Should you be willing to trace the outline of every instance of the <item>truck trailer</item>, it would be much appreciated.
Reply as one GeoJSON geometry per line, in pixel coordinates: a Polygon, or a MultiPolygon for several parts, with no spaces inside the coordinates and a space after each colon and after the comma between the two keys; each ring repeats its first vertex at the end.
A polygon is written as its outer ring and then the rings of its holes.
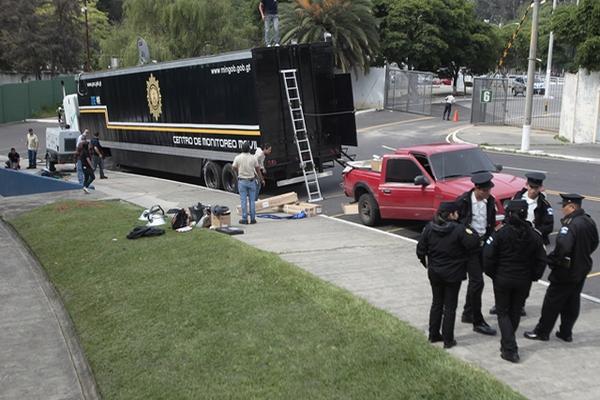
{"type": "Polygon", "coordinates": [[[332,48],[329,42],[262,48],[106,71],[81,74],[78,79],[79,129],[89,129],[90,133],[99,132],[102,145],[110,150],[114,163],[121,166],[160,171],[203,178],[206,187],[236,192],[237,179],[231,163],[240,150],[243,142],[248,141],[253,149],[268,142],[274,149],[266,162],[267,178],[280,186],[303,181],[302,169],[281,70],[296,69],[306,126],[312,150],[315,168],[321,177],[332,174],[326,169],[342,156],[343,146],[357,146],[356,128],[350,74],[336,72],[332,48]]]}

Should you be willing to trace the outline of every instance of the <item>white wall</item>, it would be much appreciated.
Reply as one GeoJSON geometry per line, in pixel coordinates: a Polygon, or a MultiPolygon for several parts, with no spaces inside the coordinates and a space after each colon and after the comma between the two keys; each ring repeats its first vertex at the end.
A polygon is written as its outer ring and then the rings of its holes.
{"type": "Polygon", "coordinates": [[[580,69],[577,74],[566,74],[565,79],[563,94],[559,134],[573,143],[589,143],[600,142],[600,72],[596,72],[590,73],[586,70],[580,69]]]}
{"type": "Polygon", "coordinates": [[[354,102],[355,110],[368,109],[384,109],[384,103],[385,73],[385,68],[381,67],[371,67],[368,74],[366,75],[361,71],[356,72],[352,70],[351,75],[354,102]]]}

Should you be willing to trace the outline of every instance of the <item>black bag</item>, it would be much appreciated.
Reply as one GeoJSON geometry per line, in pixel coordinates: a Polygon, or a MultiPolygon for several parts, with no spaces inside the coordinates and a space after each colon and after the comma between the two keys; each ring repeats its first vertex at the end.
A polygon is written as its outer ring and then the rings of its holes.
{"type": "Polygon", "coordinates": [[[164,229],[154,227],[136,226],[127,236],[128,239],[135,239],[146,236],[146,237],[157,236],[161,235],[165,233],[164,229]]]}
{"type": "Polygon", "coordinates": [[[179,209],[172,219],[171,222],[172,229],[176,230],[177,229],[188,226],[189,224],[189,216],[185,209],[179,209]]]}

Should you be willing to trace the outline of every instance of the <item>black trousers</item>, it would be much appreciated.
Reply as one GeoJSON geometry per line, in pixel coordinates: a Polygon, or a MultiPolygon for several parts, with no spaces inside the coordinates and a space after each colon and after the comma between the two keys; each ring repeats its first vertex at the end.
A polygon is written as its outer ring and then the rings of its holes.
{"type": "Polygon", "coordinates": [[[571,336],[573,327],[579,315],[580,309],[580,295],[584,285],[585,279],[580,282],[574,283],[550,283],[544,298],[541,315],[540,319],[535,329],[536,333],[543,335],[549,335],[553,328],[559,315],[561,316],[560,332],[566,336],[571,336]]]}
{"type": "Polygon", "coordinates": [[[515,333],[519,325],[521,316],[521,311],[529,294],[531,286],[531,281],[521,281],[496,278],[493,285],[497,312],[498,323],[501,334],[501,351],[514,353],[518,351],[518,347],[515,337],[515,333]]]}
{"type": "Polygon", "coordinates": [[[84,177],[84,181],[83,186],[87,189],[90,185],[95,179],[95,175],[93,169],[88,166],[84,166],[83,169],[84,177]]]}
{"type": "Polygon", "coordinates": [[[474,325],[479,325],[485,321],[482,312],[482,295],[484,287],[483,273],[481,255],[481,250],[478,250],[469,256],[467,263],[468,283],[463,315],[472,318],[474,325]]]}
{"type": "Polygon", "coordinates": [[[449,120],[451,113],[452,104],[450,103],[445,103],[445,105],[443,115],[443,119],[447,119],[449,120]],[[446,116],[447,113],[447,118],[446,116]]]}
{"type": "Polygon", "coordinates": [[[461,281],[455,282],[448,282],[443,279],[430,270],[428,273],[433,295],[429,318],[429,333],[430,337],[439,335],[441,326],[443,340],[446,344],[454,339],[454,329],[458,299],[458,295],[460,290],[461,281]]]}

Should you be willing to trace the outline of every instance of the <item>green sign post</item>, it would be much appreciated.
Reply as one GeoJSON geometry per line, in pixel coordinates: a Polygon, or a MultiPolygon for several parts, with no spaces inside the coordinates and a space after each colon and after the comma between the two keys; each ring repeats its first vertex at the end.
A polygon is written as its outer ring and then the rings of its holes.
{"type": "Polygon", "coordinates": [[[491,90],[483,89],[480,93],[480,99],[481,103],[490,103],[492,100],[492,92],[491,90]]]}

